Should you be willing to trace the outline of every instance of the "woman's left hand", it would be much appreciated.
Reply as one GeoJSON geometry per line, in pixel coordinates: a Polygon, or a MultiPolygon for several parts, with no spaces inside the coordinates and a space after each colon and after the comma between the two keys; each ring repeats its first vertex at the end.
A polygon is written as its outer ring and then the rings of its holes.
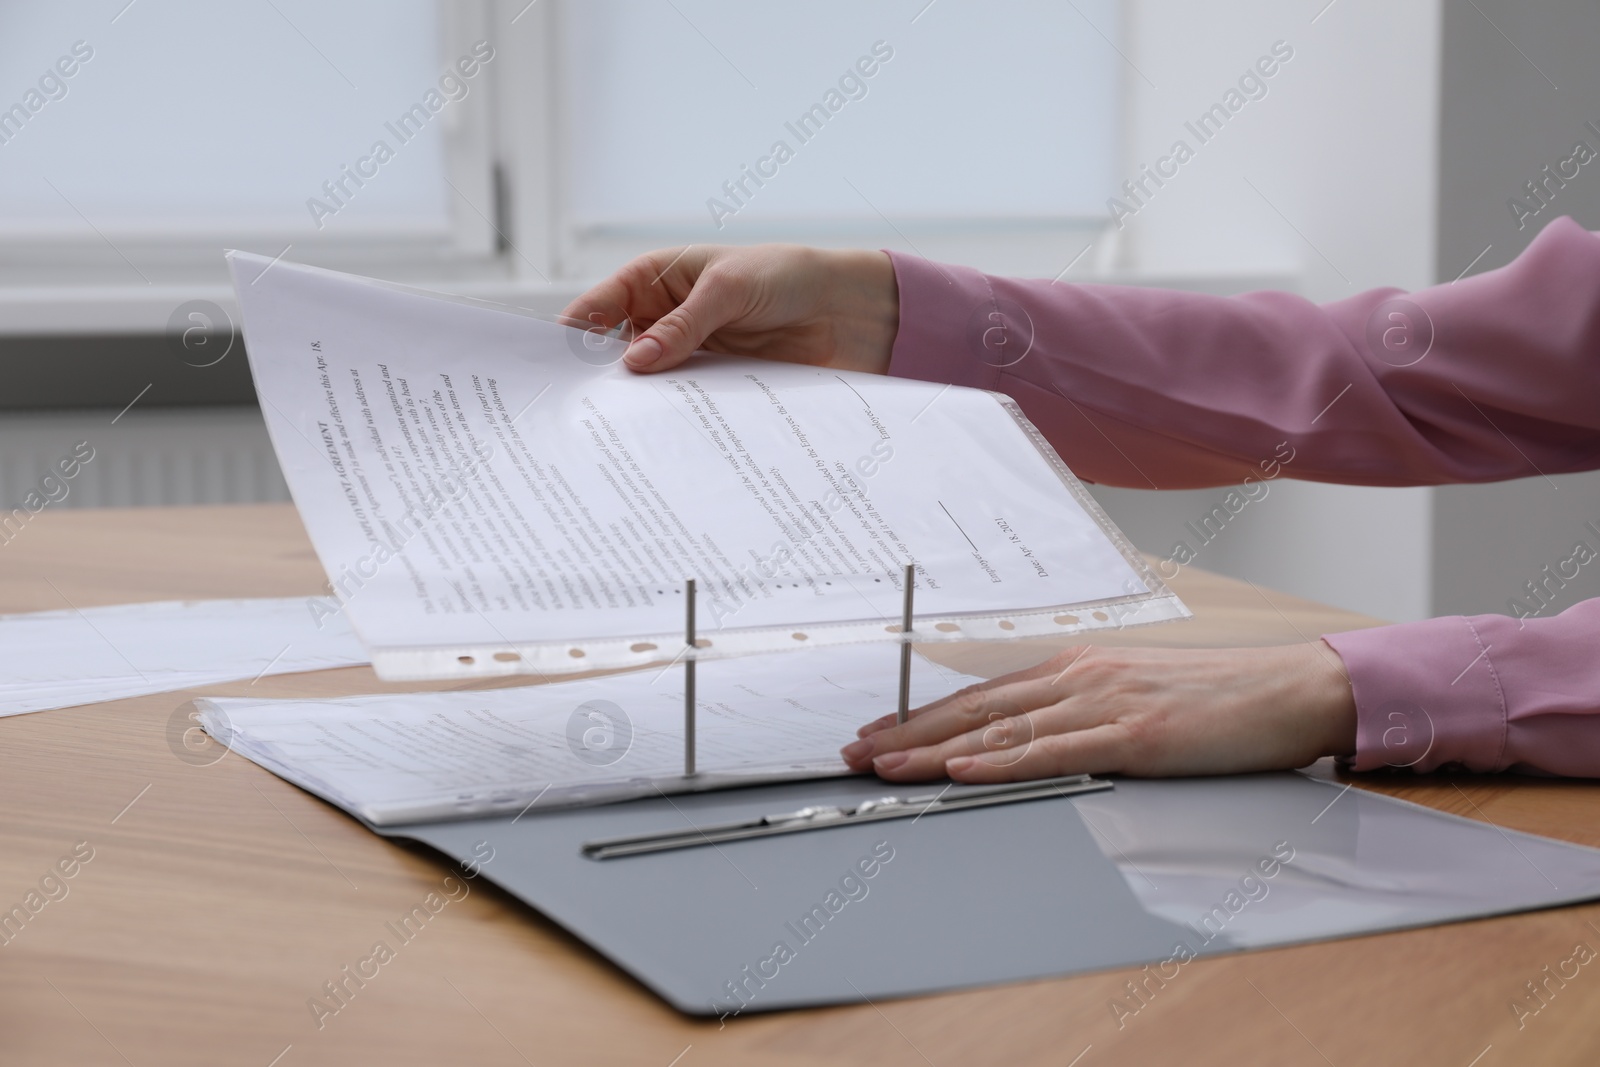
{"type": "Polygon", "coordinates": [[[1356,712],[1349,682],[1337,653],[1318,640],[1308,644],[1260,648],[1198,650],[1077,646],[1039,665],[965,689],[913,712],[903,726],[891,714],[864,727],[842,754],[853,770],[871,770],[894,782],[948,777],[963,783],[1003,782],[1081,773],[1118,773],[1145,777],[1238,773],[1304,766],[1325,755],[1349,755],[1355,752],[1356,712]]]}

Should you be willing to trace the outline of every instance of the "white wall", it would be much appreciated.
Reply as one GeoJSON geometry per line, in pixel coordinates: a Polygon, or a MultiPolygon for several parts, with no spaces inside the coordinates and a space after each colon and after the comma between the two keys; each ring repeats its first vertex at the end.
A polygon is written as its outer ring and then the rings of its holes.
{"type": "MultiPolygon", "coordinates": [[[[1597,143],[1585,122],[1600,123],[1600,67],[1593,62],[1593,43],[1600,35],[1600,8],[1590,0],[1543,0],[1535,6],[1508,0],[1449,0],[1444,20],[1444,100],[1441,117],[1440,277],[1450,279],[1476,258],[1478,271],[1510,262],[1551,218],[1567,214],[1591,230],[1600,230],[1600,176],[1587,167],[1520,231],[1507,201],[1515,195],[1527,199],[1522,186],[1567,153],[1580,137],[1592,147],[1597,143]]],[[[1530,468],[1526,479],[1500,484],[1446,487],[1435,492],[1434,610],[1438,613],[1508,613],[1512,598],[1525,595],[1526,582],[1543,580],[1542,569],[1571,557],[1576,541],[1596,542],[1586,523],[1600,523],[1600,472],[1542,477],[1530,468]]],[[[1600,575],[1586,572],[1559,592],[1550,614],[1600,592],[1600,575]]]]}
{"type": "MultiPolygon", "coordinates": [[[[1308,298],[1325,302],[1378,286],[1425,287],[1434,281],[1440,20],[1439,0],[1400,5],[1376,0],[1339,0],[1318,14],[1323,2],[1288,4],[1266,0],[1233,0],[1197,5],[1176,0],[1128,0],[1131,105],[1128,174],[1166,152],[1180,136],[1196,147],[1195,156],[1125,224],[1121,267],[1141,273],[1290,272],[1308,298]],[[1280,39],[1295,52],[1267,82],[1268,95],[1247,103],[1212,140],[1202,145],[1185,128],[1280,39]]],[[[1380,489],[1280,482],[1201,552],[1198,565],[1395,621],[1426,617],[1430,607],[1432,516],[1430,489],[1380,489]]],[[[1097,495],[1142,549],[1167,553],[1185,521],[1208,511],[1222,490],[1154,494],[1150,491],[1095,489],[1097,495]]]]}

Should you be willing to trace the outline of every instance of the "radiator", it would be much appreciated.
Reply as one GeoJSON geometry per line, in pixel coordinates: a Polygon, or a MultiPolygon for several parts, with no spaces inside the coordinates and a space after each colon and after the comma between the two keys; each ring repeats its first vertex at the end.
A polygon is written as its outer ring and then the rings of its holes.
{"type": "Polygon", "coordinates": [[[290,499],[258,409],[251,407],[137,408],[121,413],[111,410],[0,413],[0,515],[18,509],[183,505],[286,501],[290,499]]]}

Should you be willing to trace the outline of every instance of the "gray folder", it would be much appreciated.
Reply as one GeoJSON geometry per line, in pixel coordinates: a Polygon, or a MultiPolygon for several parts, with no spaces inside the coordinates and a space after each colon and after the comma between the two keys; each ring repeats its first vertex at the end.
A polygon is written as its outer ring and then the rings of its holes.
{"type": "Polygon", "coordinates": [[[884,794],[886,784],[868,777],[785,784],[500,818],[380,828],[379,833],[422,841],[491,880],[578,936],[682,1012],[719,1015],[885,998],[1143,964],[1172,968],[1198,956],[1533,909],[1600,897],[1600,851],[1523,834],[1290,772],[1225,778],[1118,782],[1113,791],[606,860],[587,859],[578,850],[586,840],[753,818],[812,804],[852,803],[884,794]]]}

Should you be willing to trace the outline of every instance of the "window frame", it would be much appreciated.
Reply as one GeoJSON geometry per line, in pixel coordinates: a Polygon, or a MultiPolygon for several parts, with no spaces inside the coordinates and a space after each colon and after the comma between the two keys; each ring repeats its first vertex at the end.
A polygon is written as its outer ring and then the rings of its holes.
{"type": "MultiPolygon", "coordinates": [[[[59,224],[0,227],[0,311],[18,311],[0,315],[0,334],[47,334],[117,330],[143,332],[151,327],[149,308],[174,306],[173,292],[214,294],[226,280],[222,248],[239,247],[271,256],[283,255],[337,269],[419,280],[481,280],[505,275],[502,196],[497,171],[498,135],[495,66],[487,67],[478,106],[459,108],[441,129],[445,178],[452,187],[447,226],[349,222],[334,231],[312,234],[249,218],[184,226],[121,223],[69,218],[59,224]]],[[[482,39],[493,43],[494,0],[435,0],[439,32],[437,55],[441,71],[482,39]]]]}
{"type": "MultiPolygon", "coordinates": [[[[706,241],[711,235],[692,228],[577,226],[570,217],[563,160],[574,142],[560,93],[565,74],[561,45],[565,0],[440,0],[441,63],[452,61],[480,39],[495,47],[495,62],[486,69],[478,108],[464,109],[458,129],[446,129],[447,174],[465,197],[452,196],[452,224],[447,235],[359,232],[313,241],[265,231],[226,238],[247,250],[523,306],[551,316],[589,283],[644,251],[706,241]]],[[[108,234],[117,250],[87,226],[49,242],[7,242],[0,250],[0,336],[164,332],[170,311],[189,299],[210,299],[234,315],[235,306],[219,251],[223,235],[215,230],[147,235],[108,234]],[[145,281],[133,276],[122,254],[147,267],[145,281]]],[[[786,240],[826,247],[888,247],[936,260],[961,262],[994,273],[1078,280],[1118,280],[1126,254],[1105,215],[1025,216],[942,219],[896,218],[882,224],[816,219],[722,236],[720,244],[786,240]]],[[[1115,155],[1120,165],[1126,154],[1132,95],[1126,70],[1117,87],[1124,116],[1115,155]]],[[[1122,2],[1118,17],[1126,37],[1134,4],[1122,2]]]]}

